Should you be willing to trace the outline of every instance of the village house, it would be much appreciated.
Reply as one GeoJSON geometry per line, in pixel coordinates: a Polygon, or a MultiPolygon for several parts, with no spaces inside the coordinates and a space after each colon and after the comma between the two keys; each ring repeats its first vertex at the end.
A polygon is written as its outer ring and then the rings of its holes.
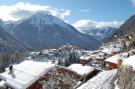
{"type": "Polygon", "coordinates": [[[105,63],[106,69],[110,70],[115,69],[117,69],[118,60],[121,59],[120,55],[118,54],[115,55],[110,57],[105,60],[105,63]]]}
{"type": "Polygon", "coordinates": [[[41,77],[42,76],[49,70],[47,69],[54,67],[54,66],[55,65],[46,63],[38,62],[30,61],[26,60],[26,61],[21,62],[23,63],[13,65],[12,68],[10,67],[5,70],[5,72],[0,74],[0,79],[5,82],[4,85],[5,85],[7,89],[41,89],[42,86],[41,85],[38,81],[41,77]]]}
{"type": "Polygon", "coordinates": [[[81,75],[81,77],[82,79],[80,80],[84,82],[96,75],[100,70],[98,70],[93,67],[85,65],[79,64],[73,64],[68,67],[68,68],[76,72],[77,72],[77,74],[81,75]]]}
{"type": "Polygon", "coordinates": [[[130,55],[127,54],[129,53],[120,53],[122,54],[117,54],[110,57],[106,59],[105,58],[105,63],[106,69],[110,70],[115,69],[117,69],[118,65],[118,63],[119,59],[123,60],[130,55]]]}
{"type": "Polygon", "coordinates": [[[90,63],[92,60],[90,56],[81,56],[79,59],[81,64],[85,65],[90,63]]]}
{"type": "Polygon", "coordinates": [[[72,89],[78,86],[78,84],[82,84],[83,82],[96,75],[99,71],[89,66],[84,66],[80,64],[75,64],[70,66],[69,68],[56,65],[46,62],[39,62],[28,60],[26,60],[22,62],[19,64],[15,64],[8,67],[10,68],[6,68],[5,72],[1,73],[0,76],[0,87],[4,87],[2,89],[6,88],[7,89],[49,89],[53,89],[55,88],[60,89],[60,87],[63,89],[72,89]],[[80,69],[74,69],[75,67],[80,69]],[[79,71],[81,72],[78,72],[79,71]]]}
{"type": "Polygon", "coordinates": [[[95,54],[95,52],[93,55],[93,53],[90,55],[91,61],[89,64],[91,66],[95,67],[99,69],[103,69],[104,65],[104,61],[106,57],[106,53],[100,51],[95,54]]]}
{"type": "Polygon", "coordinates": [[[111,48],[111,54],[114,55],[121,53],[122,49],[119,47],[114,46],[114,47],[111,48]]]}

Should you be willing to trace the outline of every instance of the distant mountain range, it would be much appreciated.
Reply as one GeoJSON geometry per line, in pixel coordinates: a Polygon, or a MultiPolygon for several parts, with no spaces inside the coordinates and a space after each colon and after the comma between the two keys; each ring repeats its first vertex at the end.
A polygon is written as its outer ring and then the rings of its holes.
{"type": "Polygon", "coordinates": [[[118,31],[118,29],[123,22],[119,21],[106,22],[102,21],[98,21],[87,19],[89,20],[80,20],[73,24],[74,27],[80,32],[88,35],[96,39],[101,42],[105,40],[110,38],[112,35],[118,31]]]}
{"type": "MultiPolygon", "coordinates": [[[[116,33],[119,35],[123,35],[127,33],[130,33],[135,32],[135,15],[131,17],[123,24],[118,28],[109,26],[99,27],[89,26],[81,27],[76,27],[76,28],[69,24],[65,22],[54,16],[46,14],[47,13],[41,12],[39,12],[29,18],[15,22],[13,21],[9,21],[3,22],[5,21],[0,20],[0,25],[2,30],[1,34],[7,34],[3,37],[7,37],[7,43],[10,42],[8,45],[13,45],[11,46],[4,45],[5,49],[7,47],[12,49],[16,48],[17,49],[27,48],[34,49],[53,48],[58,48],[68,43],[72,45],[79,46],[77,47],[88,49],[95,49],[102,41],[110,39],[113,39],[113,35],[116,33]],[[2,29],[3,27],[4,29],[4,30],[2,29]],[[13,40],[12,42],[10,41],[13,40]],[[24,46],[25,44],[25,48],[24,46]]],[[[0,38],[4,39],[2,38],[0,34],[0,38]]]]}
{"type": "Polygon", "coordinates": [[[88,49],[95,49],[99,44],[98,40],[97,40],[92,37],[85,34],[81,33],[72,26],[73,25],[68,24],[54,16],[46,14],[47,13],[42,12],[38,12],[38,13],[27,19],[16,22],[3,22],[5,23],[0,22],[0,23],[5,30],[18,40],[19,40],[28,47],[32,49],[50,48],[57,48],[68,43],[72,45],[79,46],[77,47],[88,49]]]}
{"type": "Polygon", "coordinates": [[[108,26],[99,28],[93,27],[76,27],[78,30],[79,31],[83,33],[91,36],[96,39],[100,41],[102,41],[106,39],[111,37],[114,33],[118,31],[118,29],[114,27],[109,27],[108,26]]]}
{"type": "Polygon", "coordinates": [[[133,34],[135,34],[135,15],[132,16],[123,23],[118,30],[118,32],[116,33],[118,37],[116,38],[120,38],[121,37],[122,38],[126,35],[128,35],[132,33],[133,34]]]}
{"type": "Polygon", "coordinates": [[[109,42],[113,42],[114,44],[114,41],[117,42],[119,38],[121,41],[123,39],[125,35],[128,35],[132,33],[133,34],[135,34],[135,15],[132,16],[123,23],[119,28],[117,32],[115,32],[115,35],[117,35],[117,37],[114,37],[114,35],[105,41],[108,43],[109,42]]]}

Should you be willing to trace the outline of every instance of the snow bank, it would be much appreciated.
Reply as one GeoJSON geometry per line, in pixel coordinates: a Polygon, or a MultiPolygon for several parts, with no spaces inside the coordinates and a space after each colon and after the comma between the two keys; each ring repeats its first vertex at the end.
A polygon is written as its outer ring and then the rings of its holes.
{"type": "Polygon", "coordinates": [[[131,57],[127,58],[123,61],[123,65],[131,65],[135,70],[135,55],[133,56],[129,56],[131,57]]]}
{"type": "Polygon", "coordinates": [[[122,64],[118,69],[118,84],[120,88],[121,89],[135,89],[135,54],[134,56],[130,56],[130,57],[125,59],[122,64]]]}
{"type": "Polygon", "coordinates": [[[110,70],[108,71],[104,71],[100,73],[96,76],[89,80],[78,88],[76,89],[111,89],[112,86],[111,83],[114,77],[116,76],[117,70],[110,70]]]}

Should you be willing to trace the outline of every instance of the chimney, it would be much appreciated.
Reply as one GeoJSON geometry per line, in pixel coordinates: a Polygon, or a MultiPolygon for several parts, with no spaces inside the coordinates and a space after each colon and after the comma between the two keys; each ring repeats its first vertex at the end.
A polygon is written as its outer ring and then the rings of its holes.
{"type": "Polygon", "coordinates": [[[13,65],[9,65],[9,74],[12,74],[13,72],[13,65]]]}

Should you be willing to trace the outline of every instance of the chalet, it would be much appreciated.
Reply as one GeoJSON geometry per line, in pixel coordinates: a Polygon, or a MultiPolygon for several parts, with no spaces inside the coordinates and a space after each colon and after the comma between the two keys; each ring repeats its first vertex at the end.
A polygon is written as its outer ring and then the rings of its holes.
{"type": "Polygon", "coordinates": [[[90,66],[84,66],[81,64],[73,64],[68,67],[68,68],[72,70],[77,72],[78,74],[83,75],[85,74],[86,75],[94,70],[94,68],[90,66]]]}
{"type": "Polygon", "coordinates": [[[112,55],[118,54],[121,53],[122,49],[121,47],[117,46],[113,46],[110,50],[112,55]]]}
{"type": "Polygon", "coordinates": [[[0,79],[4,81],[5,82],[4,85],[5,85],[7,89],[41,89],[42,86],[41,85],[38,81],[41,77],[42,76],[48,71],[48,69],[53,67],[55,65],[51,64],[44,63],[31,61],[26,60],[26,61],[21,62],[23,63],[13,65],[11,70],[10,68],[9,68],[5,70],[5,72],[0,74],[0,79]]]}
{"type": "Polygon", "coordinates": [[[86,64],[90,64],[88,63],[92,60],[90,56],[81,56],[80,59],[80,63],[84,65],[86,64]]]}
{"type": "Polygon", "coordinates": [[[118,54],[115,55],[110,57],[105,60],[106,68],[109,70],[113,69],[117,69],[118,60],[121,59],[120,55],[118,54]]]}
{"type": "Polygon", "coordinates": [[[108,70],[117,69],[119,59],[125,60],[124,59],[129,56],[128,55],[127,53],[120,53],[122,54],[117,54],[110,57],[106,59],[105,60],[106,67],[108,70]]]}
{"type": "Polygon", "coordinates": [[[79,81],[80,81],[81,77],[81,75],[77,74],[78,73],[65,67],[53,65],[54,64],[43,62],[39,62],[27,60],[19,64],[12,65],[8,68],[4,71],[6,72],[0,74],[0,78],[1,82],[0,83],[0,87],[3,86],[7,88],[5,89],[56,89],[61,89],[58,87],[61,87],[63,89],[71,89],[75,86],[76,86],[79,81]]]}
{"type": "Polygon", "coordinates": [[[86,66],[85,64],[85,66],[81,64],[73,64],[68,67],[68,68],[76,72],[77,72],[77,74],[81,75],[81,79],[82,77],[81,81],[86,81],[96,75],[99,71],[100,70],[94,69],[94,68],[90,66],[86,66]]]}
{"type": "Polygon", "coordinates": [[[102,52],[98,52],[100,53],[90,55],[90,58],[93,60],[88,64],[90,65],[97,68],[102,69],[104,65],[104,61],[106,56],[106,53],[102,52]]]}
{"type": "Polygon", "coordinates": [[[114,43],[110,44],[110,46],[106,48],[102,48],[102,52],[107,53],[105,54],[113,55],[121,53],[123,50],[123,45],[121,44],[112,44],[114,43]]]}

